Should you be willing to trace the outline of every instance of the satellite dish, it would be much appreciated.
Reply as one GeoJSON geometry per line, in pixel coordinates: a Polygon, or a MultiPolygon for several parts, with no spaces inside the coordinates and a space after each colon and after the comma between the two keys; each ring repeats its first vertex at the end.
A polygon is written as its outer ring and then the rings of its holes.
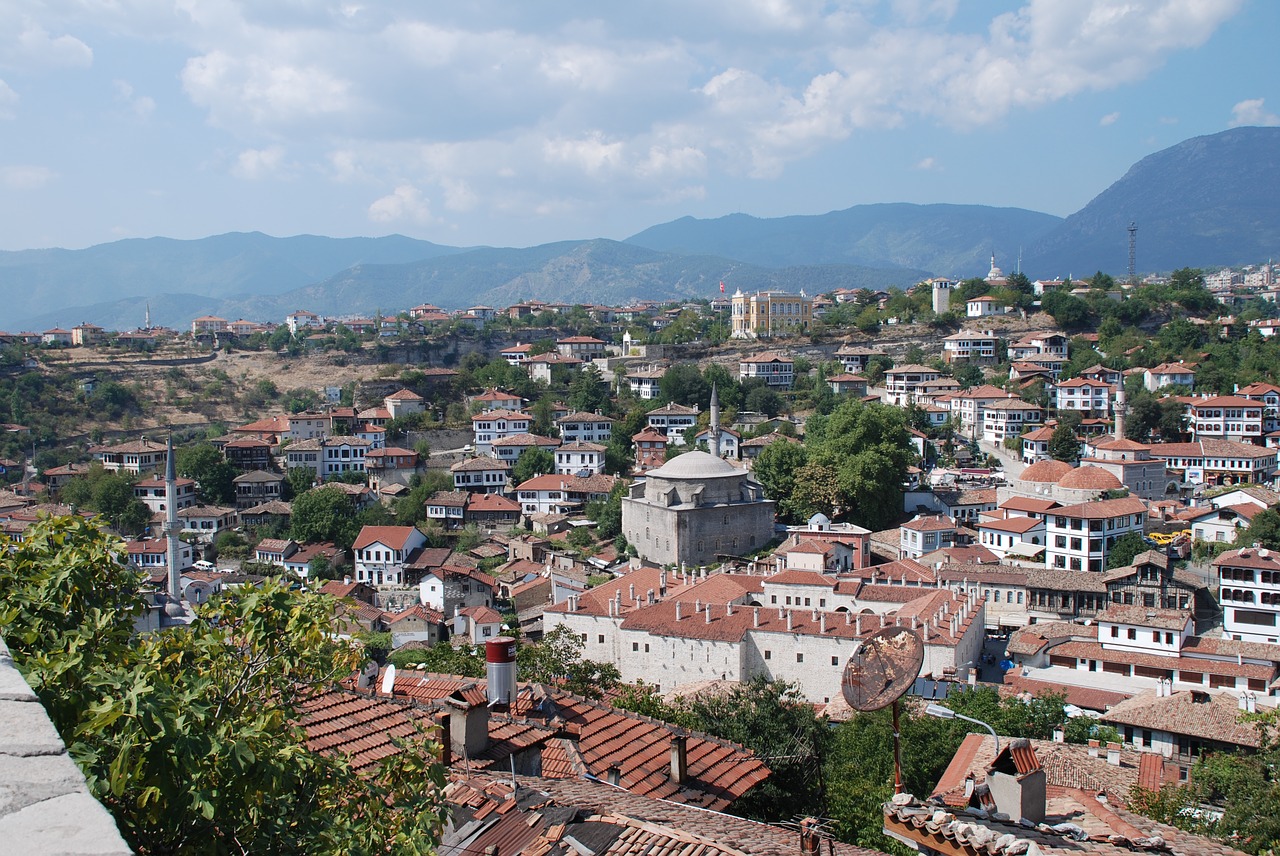
{"type": "Polygon", "coordinates": [[[851,655],[843,671],[841,682],[842,695],[852,708],[859,711],[875,711],[888,706],[900,698],[919,675],[924,661],[923,641],[917,632],[907,627],[896,626],[881,629],[860,642],[851,655]]]}
{"type": "Polygon", "coordinates": [[[384,674],[381,686],[381,692],[387,695],[391,695],[393,691],[396,669],[394,665],[388,665],[384,674]]]}
{"type": "Polygon", "coordinates": [[[371,660],[364,665],[357,679],[357,689],[370,689],[373,685],[374,679],[376,679],[378,671],[378,667],[377,663],[371,660]]]}

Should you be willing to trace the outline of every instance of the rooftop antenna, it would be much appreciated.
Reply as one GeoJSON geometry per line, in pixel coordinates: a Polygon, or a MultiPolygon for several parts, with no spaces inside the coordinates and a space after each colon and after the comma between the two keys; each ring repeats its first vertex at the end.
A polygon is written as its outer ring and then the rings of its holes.
{"type": "Polygon", "coordinates": [[[907,626],[890,626],[877,631],[858,643],[845,666],[841,681],[841,691],[847,703],[855,710],[869,712],[892,705],[895,773],[895,794],[903,793],[899,715],[899,700],[919,675],[924,661],[924,644],[919,634],[907,626]]]}

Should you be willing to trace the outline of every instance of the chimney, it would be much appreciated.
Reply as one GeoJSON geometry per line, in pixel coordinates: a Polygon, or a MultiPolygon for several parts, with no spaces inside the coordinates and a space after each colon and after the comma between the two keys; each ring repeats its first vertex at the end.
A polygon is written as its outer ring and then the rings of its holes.
{"type": "Polygon", "coordinates": [[[465,702],[447,699],[443,701],[451,709],[449,741],[453,757],[474,759],[488,747],[489,739],[489,707],[483,704],[469,705],[465,702]]]}
{"type": "Polygon", "coordinates": [[[660,572],[659,581],[659,595],[665,597],[667,593],[667,572],[664,570],[660,572]]]}
{"type": "Polygon", "coordinates": [[[821,840],[818,830],[819,829],[817,820],[811,817],[806,817],[799,823],[800,841],[800,851],[803,856],[818,856],[821,848],[821,840]]]}
{"type": "Polygon", "coordinates": [[[862,635],[862,616],[860,612],[855,618],[855,633],[858,637],[862,635]]]}
{"type": "Polygon", "coordinates": [[[700,599],[695,599],[695,613],[701,611],[702,607],[702,603],[700,599]]]}
{"type": "Polygon", "coordinates": [[[670,778],[677,785],[686,783],[687,778],[687,766],[688,762],[687,755],[687,735],[682,731],[677,731],[671,736],[670,755],[670,778]]]}
{"type": "Polygon", "coordinates": [[[733,615],[733,606],[732,602],[726,603],[726,617],[733,615]]]}
{"type": "Polygon", "coordinates": [[[753,627],[760,627],[760,608],[756,606],[753,610],[753,627]]]}
{"type": "Polygon", "coordinates": [[[1121,747],[1119,743],[1109,742],[1107,745],[1107,764],[1114,766],[1120,766],[1120,753],[1121,747]]]}
{"type": "Polygon", "coordinates": [[[451,726],[452,722],[451,715],[444,714],[439,717],[441,754],[441,764],[447,769],[452,763],[452,741],[451,726]]]}
{"type": "Polygon", "coordinates": [[[675,604],[675,619],[678,623],[682,618],[682,601],[677,600],[675,604]]]}
{"type": "Polygon", "coordinates": [[[351,584],[351,580],[350,576],[344,576],[343,581],[344,585],[349,585],[351,584]]]}
{"type": "Polygon", "coordinates": [[[793,628],[793,617],[792,612],[788,610],[786,613],[786,629],[790,632],[793,628]]]}
{"type": "Polygon", "coordinates": [[[826,612],[819,614],[819,627],[820,633],[825,634],[826,632],[826,612]]]}
{"type": "Polygon", "coordinates": [[[616,765],[611,765],[606,772],[606,779],[609,784],[615,787],[620,787],[620,768],[616,765]]]}
{"type": "Polygon", "coordinates": [[[1053,742],[1062,743],[1065,741],[1065,733],[1063,728],[1060,726],[1053,729],[1053,742]]]}
{"type": "Polygon", "coordinates": [[[632,584],[629,585],[629,600],[634,603],[636,600],[636,588],[633,582],[632,584]]]}
{"type": "Polygon", "coordinates": [[[1240,695],[1237,700],[1238,708],[1241,712],[1247,711],[1247,703],[1245,695],[1240,695]]]}
{"type": "Polygon", "coordinates": [[[705,623],[710,625],[712,617],[712,611],[709,603],[705,611],[705,623]]]}
{"type": "Polygon", "coordinates": [[[1246,694],[1246,712],[1252,714],[1257,712],[1256,702],[1257,700],[1255,693],[1250,692],[1246,694]]]}
{"type": "Polygon", "coordinates": [[[1099,755],[1100,741],[1096,739],[1088,739],[1088,756],[1092,758],[1097,758],[1099,755]]]}

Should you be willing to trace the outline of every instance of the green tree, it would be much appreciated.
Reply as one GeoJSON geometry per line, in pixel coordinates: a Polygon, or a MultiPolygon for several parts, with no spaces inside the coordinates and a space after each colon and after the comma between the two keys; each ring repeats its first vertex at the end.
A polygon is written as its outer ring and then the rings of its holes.
{"type": "Polygon", "coordinates": [[[767,497],[780,503],[788,502],[795,489],[797,474],[808,462],[808,453],[805,446],[783,440],[778,440],[765,447],[760,453],[753,466],[752,472],[764,488],[767,497]]]}
{"type": "Polygon", "coordinates": [[[1045,293],[1041,302],[1043,311],[1052,316],[1057,324],[1067,330],[1078,330],[1087,326],[1090,320],[1089,304],[1068,292],[1065,287],[1051,290],[1045,293]]]}
{"type": "Polygon", "coordinates": [[[118,542],[79,518],[53,518],[29,527],[24,541],[0,552],[0,585],[6,593],[0,625],[17,665],[41,700],[96,797],[112,812],[124,837],[137,852],[213,854],[432,852],[443,824],[442,775],[432,743],[424,737],[409,740],[373,776],[360,776],[344,758],[309,751],[299,721],[303,701],[351,672],[359,654],[332,638],[333,601],[271,583],[230,591],[208,603],[191,626],[135,636],[133,623],[146,607],[130,567],[119,560],[118,542]]]}
{"type": "Polygon", "coordinates": [[[200,443],[193,446],[184,447],[176,451],[175,467],[178,474],[196,481],[201,495],[205,501],[213,504],[231,506],[235,504],[235,490],[234,479],[240,474],[238,469],[226,461],[216,447],[209,443],[200,443]]]}
{"type": "Polygon", "coordinates": [[[429,672],[470,677],[484,677],[486,673],[485,659],[478,649],[468,646],[455,647],[451,642],[441,642],[429,648],[416,648],[394,651],[387,660],[398,668],[409,668],[418,667],[429,672]]]}
{"type": "Polygon", "coordinates": [[[549,451],[539,446],[531,446],[523,451],[517,459],[512,469],[511,484],[519,485],[537,475],[550,474],[555,473],[555,462],[553,454],[549,451]]]}
{"type": "Polygon", "coordinates": [[[1137,532],[1129,532],[1117,539],[1108,551],[1107,570],[1130,566],[1135,557],[1151,548],[1141,533],[1137,532]]]}
{"type": "Polygon", "coordinates": [[[613,488],[606,499],[589,502],[584,510],[588,519],[596,523],[596,534],[600,539],[605,540],[619,536],[621,531],[621,500],[626,494],[628,487],[626,481],[619,481],[613,488]]]}
{"type": "Polygon", "coordinates": [[[784,404],[782,396],[777,392],[764,384],[753,388],[745,394],[744,409],[755,412],[762,413],[770,417],[776,416],[783,411],[784,404]]]}
{"type": "Polygon", "coordinates": [[[619,671],[613,664],[596,662],[582,657],[583,641],[565,625],[561,624],[545,635],[538,643],[521,646],[517,651],[517,670],[519,680],[561,686],[571,692],[590,698],[598,698],[619,682],[619,671]]]}
{"type": "Polygon", "coordinates": [[[1256,544],[1270,550],[1280,550],[1280,513],[1275,509],[1266,509],[1255,515],[1250,524],[1237,538],[1237,543],[1244,545],[1256,544]]]}
{"type": "Polygon", "coordinates": [[[1053,459],[1069,463],[1074,463],[1080,458],[1081,444],[1074,431],[1070,426],[1064,423],[1055,428],[1048,443],[1048,452],[1053,459]]]}
{"type": "Polygon", "coordinates": [[[316,487],[300,495],[293,501],[291,519],[291,537],[301,543],[331,542],[344,549],[349,548],[358,534],[359,525],[355,518],[351,501],[338,486],[316,487]]]}
{"type": "Polygon", "coordinates": [[[609,393],[608,386],[601,378],[599,370],[593,366],[589,366],[576,374],[569,386],[568,405],[576,411],[591,412],[602,411],[609,406],[609,393]]]}
{"type": "Polygon", "coordinates": [[[677,363],[666,370],[659,383],[660,398],[664,401],[689,406],[701,406],[709,400],[710,388],[697,366],[691,363],[677,363]]]}
{"type": "Polygon", "coordinates": [[[310,490],[315,484],[316,473],[312,468],[303,466],[304,467],[294,467],[287,470],[284,485],[284,499],[288,500],[301,495],[310,490]]]}

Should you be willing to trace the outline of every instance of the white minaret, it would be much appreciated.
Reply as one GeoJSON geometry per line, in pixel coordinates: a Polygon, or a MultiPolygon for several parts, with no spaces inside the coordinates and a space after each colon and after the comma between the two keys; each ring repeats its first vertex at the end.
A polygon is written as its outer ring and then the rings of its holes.
{"type": "Polygon", "coordinates": [[[1124,425],[1126,406],[1126,396],[1122,382],[1117,390],[1115,401],[1114,426],[1114,435],[1116,440],[1125,440],[1124,425]]]}
{"type": "Polygon", "coordinates": [[[176,469],[172,433],[167,438],[165,477],[166,514],[163,528],[167,543],[168,581],[168,592],[172,602],[176,603],[180,601],[181,590],[179,560],[180,552],[179,525],[177,515],[176,469]]]}
{"type": "Polygon", "coordinates": [[[710,402],[710,436],[709,441],[710,453],[718,458],[720,454],[720,412],[717,388],[714,382],[710,402]]]}

